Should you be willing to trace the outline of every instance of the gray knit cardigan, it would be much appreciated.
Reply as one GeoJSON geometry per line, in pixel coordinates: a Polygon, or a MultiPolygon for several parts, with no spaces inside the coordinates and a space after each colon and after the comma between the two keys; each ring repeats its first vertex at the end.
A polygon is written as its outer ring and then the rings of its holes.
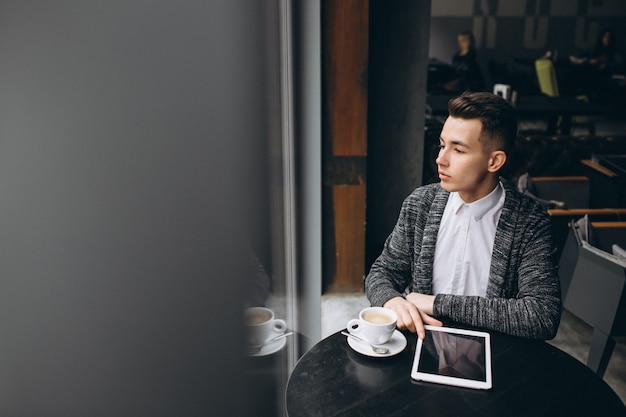
{"type": "MultiPolygon", "coordinates": [[[[549,217],[545,211],[531,199],[519,193],[505,180],[501,180],[506,192],[504,204],[497,227],[492,256],[486,297],[436,294],[433,315],[472,326],[533,339],[550,339],[554,337],[558,328],[561,310],[560,287],[554,257],[554,248],[549,217]]],[[[384,245],[382,253],[373,265],[365,281],[366,293],[372,305],[381,306],[391,298],[402,295],[405,290],[426,294],[432,294],[433,263],[438,230],[449,194],[437,183],[418,188],[404,201],[396,226],[384,245]]]]}

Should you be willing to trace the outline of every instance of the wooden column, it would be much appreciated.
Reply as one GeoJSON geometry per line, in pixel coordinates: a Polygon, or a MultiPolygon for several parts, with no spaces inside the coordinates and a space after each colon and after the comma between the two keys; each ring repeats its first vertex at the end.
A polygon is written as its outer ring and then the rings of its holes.
{"type": "Polygon", "coordinates": [[[323,0],[322,7],[323,96],[322,101],[323,127],[323,155],[324,183],[323,202],[324,288],[329,291],[354,291],[362,289],[365,263],[365,215],[366,193],[367,117],[367,83],[369,2],[365,0],[323,0]]]}

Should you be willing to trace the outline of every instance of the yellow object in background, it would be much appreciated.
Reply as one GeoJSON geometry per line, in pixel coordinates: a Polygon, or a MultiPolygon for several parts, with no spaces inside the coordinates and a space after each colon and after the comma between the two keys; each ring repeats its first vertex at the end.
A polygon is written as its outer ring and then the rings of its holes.
{"type": "Polygon", "coordinates": [[[540,88],[541,92],[546,95],[551,97],[555,97],[559,96],[558,81],[557,83],[556,72],[552,61],[548,59],[539,59],[535,61],[535,66],[540,88]]]}

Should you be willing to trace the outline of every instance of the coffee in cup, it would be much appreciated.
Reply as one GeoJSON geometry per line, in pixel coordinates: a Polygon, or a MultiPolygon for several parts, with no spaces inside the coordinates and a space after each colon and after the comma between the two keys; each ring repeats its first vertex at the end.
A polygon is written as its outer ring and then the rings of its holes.
{"type": "Polygon", "coordinates": [[[369,311],[362,315],[363,320],[373,324],[387,324],[392,323],[394,319],[391,315],[386,312],[380,312],[375,310],[373,311],[369,311]]]}
{"type": "Polygon", "coordinates": [[[286,329],[286,324],[284,320],[279,319],[275,319],[274,312],[268,308],[262,307],[254,307],[246,309],[244,316],[248,335],[248,342],[252,345],[262,345],[270,338],[284,333],[286,329]]]}
{"type": "Polygon", "coordinates": [[[372,344],[380,345],[386,343],[392,336],[396,326],[397,316],[394,311],[381,307],[369,307],[362,310],[359,314],[359,319],[353,319],[348,322],[347,329],[350,333],[360,337],[372,344]]]}
{"type": "Polygon", "coordinates": [[[264,309],[255,309],[249,312],[246,316],[246,325],[256,325],[264,323],[272,319],[272,314],[264,309]]]}

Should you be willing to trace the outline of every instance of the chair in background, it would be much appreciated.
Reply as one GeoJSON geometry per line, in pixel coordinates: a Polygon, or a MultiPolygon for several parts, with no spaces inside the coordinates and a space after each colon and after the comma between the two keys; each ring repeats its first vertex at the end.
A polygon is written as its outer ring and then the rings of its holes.
{"type": "MultiPolygon", "coordinates": [[[[601,249],[600,239],[603,231],[611,228],[602,226],[594,229],[587,216],[580,221],[571,223],[570,233],[566,241],[559,264],[559,273],[561,284],[563,307],[594,328],[587,362],[587,366],[600,376],[604,374],[615,346],[615,337],[626,337],[626,260],[601,249]]],[[[626,222],[613,228],[621,229],[621,244],[626,245],[626,222]]]]}
{"type": "MultiPolygon", "coordinates": [[[[566,212],[573,210],[587,210],[589,205],[589,181],[587,177],[581,176],[539,177],[529,177],[528,174],[524,174],[519,177],[517,182],[519,191],[532,198],[548,210],[548,212],[555,209],[566,212]]],[[[557,251],[557,257],[561,253],[563,246],[568,234],[568,223],[569,217],[551,216],[551,221],[552,235],[557,251]]]]}
{"type": "Polygon", "coordinates": [[[566,208],[570,209],[577,208],[585,208],[589,207],[589,197],[590,193],[589,178],[582,176],[557,176],[553,177],[531,177],[528,186],[526,194],[534,198],[541,203],[546,202],[550,202],[547,208],[566,208]]]}
{"type": "Polygon", "coordinates": [[[595,208],[610,207],[626,207],[626,192],[625,188],[626,182],[626,175],[620,176],[618,173],[602,164],[596,158],[588,160],[586,159],[581,161],[582,165],[585,170],[584,174],[589,177],[592,185],[591,192],[591,200],[595,208]]]}
{"type": "MultiPolygon", "coordinates": [[[[586,216],[593,220],[593,225],[601,225],[605,226],[618,224],[625,225],[624,220],[626,217],[626,208],[604,208],[600,209],[596,208],[577,208],[573,209],[547,209],[550,216],[553,237],[556,248],[556,259],[560,259],[562,253],[567,239],[569,239],[571,223],[576,219],[586,216]]],[[[606,235],[610,234],[606,227],[602,227],[603,231],[602,234],[606,235]]],[[[611,251],[609,247],[606,251],[611,251]]]]}

